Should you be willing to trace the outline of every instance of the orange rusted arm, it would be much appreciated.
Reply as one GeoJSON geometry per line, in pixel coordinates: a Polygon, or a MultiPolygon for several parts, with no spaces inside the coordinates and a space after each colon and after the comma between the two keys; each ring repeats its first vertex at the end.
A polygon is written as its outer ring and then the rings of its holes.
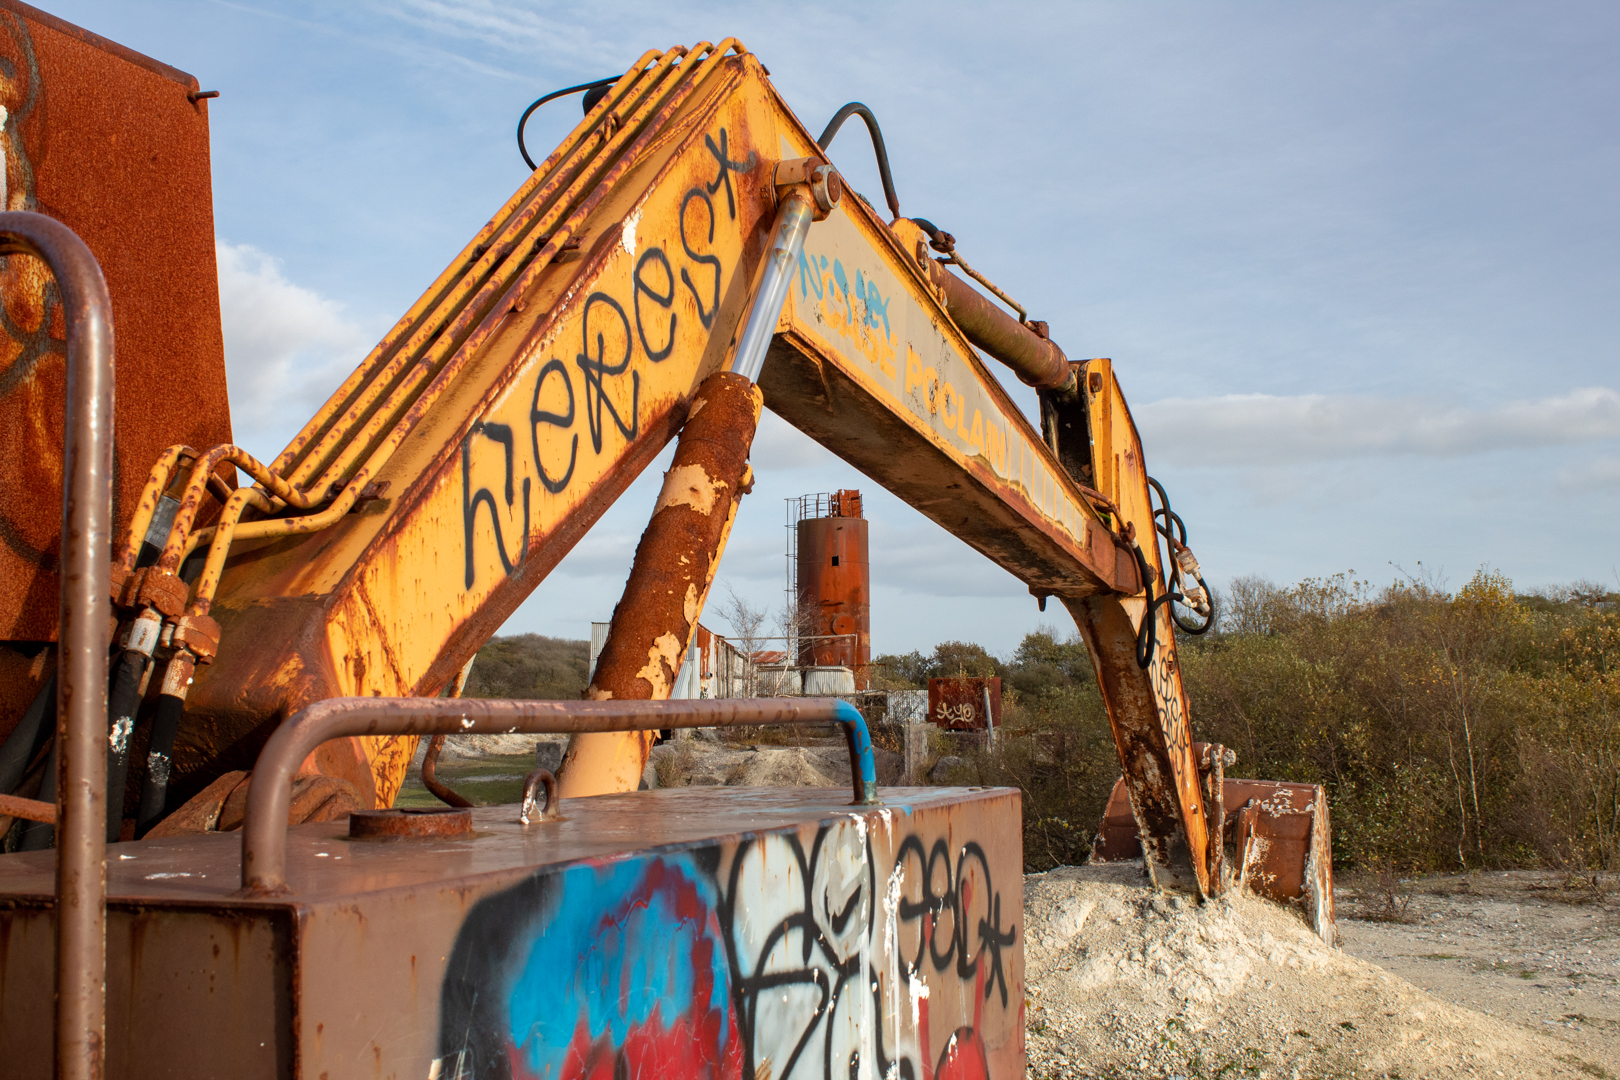
{"type": "MultiPolygon", "coordinates": [[[[644,55],[532,175],[273,464],[241,463],[260,487],[232,496],[212,533],[176,519],[165,566],[207,541],[210,553],[194,597],[162,595],[177,643],[218,631],[219,656],[194,672],[174,750],[175,785],[183,797],[259,746],[278,721],[325,697],[436,694],[674,436],[682,437],[592,689],[616,699],[665,697],[709,588],[747,475],[746,458],[761,402],[1020,578],[1035,595],[1063,600],[1092,648],[1127,773],[1155,841],[1187,840],[1200,889],[1218,890],[1195,764],[1166,608],[1148,611],[1145,590],[1163,577],[1138,443],[1107,361],[1070,364],[1040,326],[1001,315],[930,258],[923,229],[908,220],[882,221],[862,199],[837,200],[830,163],[745,49],[731,41],[644,55]],[[973,346],[978,344],[1075,408],[1064,438],[1033,428],[973,346]],[[1162,620],[1154,662],[1139,668],[1133,647],[1144,616],[1162,620]],[[789,207],[816,206],[795,247],[776,243],[789,207]]],[[[354,783],[372,806],[393,801],[415,739],[377,734],[324,744],[311,767],[354,783]]],[[[646,756],[638,735],[594,759],[578,741],[561,779],[565,794],[633,787],[646,756]]]]}

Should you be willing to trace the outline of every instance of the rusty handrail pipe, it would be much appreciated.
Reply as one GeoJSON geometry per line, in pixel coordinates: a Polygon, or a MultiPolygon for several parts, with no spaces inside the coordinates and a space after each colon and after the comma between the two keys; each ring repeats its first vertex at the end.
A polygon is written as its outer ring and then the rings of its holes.
{"type": "Polygon", "coordinates": [[[1013,369],[1021,381],[1036,388],[1072,392],[1077,388],[1076,378],[1065,355],[1057,345],[1004,311],[937,260],[926,260],[929,277],[935,287],[941,290],[947,312],[971,343],[1013,369]]]}
{"type": "Polygon", "coordinates": [[[842,725],[850,753],[854,805],[877,804],[876,774],[870,738],[862,714],[846,701],[827,698],[761,698],[670,701],[565,701],[355,697],[330,699],[308,707],[279,726],[267,742],[254,767],[242,835],[242,891],[251,897],[286,894],[286,837],[293,776],[303,761],[323,742],[344,736],[614,732],[680,728],[832,722],[842,725]]]}
{"type": "Polygon", "coordinates": [[[84,1080],[102,1076],[105,1021],[105,955],[107,707],[107,647],[111,612],[109,551],[112,539],[112,480],[114,347],[110,301],[102,271],[86,244],[68,227],[40,213],[0,212],[0,256],[30,255],[46,263],[61,292],[66,331],[66,381],[57,724],[56,883],[55,911],[56,967],[55,1049],[57,1077],[84,1080]]]}
{"type": "Polygon", "coordinates": [[[443,733],[432,736],[424,756],[420,771],[420,776],[423,786],[441,802],[456,808],[471,808],[474,804],[439,780],[436,773],[436,768],[446,737],[443,733]]]}

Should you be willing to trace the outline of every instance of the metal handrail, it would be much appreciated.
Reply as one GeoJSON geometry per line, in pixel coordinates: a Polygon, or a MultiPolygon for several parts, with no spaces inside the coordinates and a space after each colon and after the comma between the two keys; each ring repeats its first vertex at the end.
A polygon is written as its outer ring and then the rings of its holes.
{"type": "Polygon", "coordinates": [[[112,534],[112,482],[114,350],[110,299],[100,267],[85,243],[68,227],[40,213],[0,212],[0,255],[37,257],[49,268],[61,294],[66,332],[66,362],[57,729],[56,878],[56,1075],[67,1080],[87,1080],[102,1076],[105,1027],[105,959],[107,704],[107,646],[111,614],[109,553],[112,534]]]}
{"type": "Polygon", "coordinates": [[[850,754],[855,805],[877,805],[875,762],[864,718],[851,704],[837,699],[723,699],[672,701],[564,701],[356,697],[331,699],[311,705],[278,727],[255,763],[242,834],[242,891],[249,896],[275,896],[289,892],[286,880],[286,839],[293,775],[310,753],[323,742],[344,736],[616,732],[676,728],[785,724],[830,721],[843,726],[850,754]]]}

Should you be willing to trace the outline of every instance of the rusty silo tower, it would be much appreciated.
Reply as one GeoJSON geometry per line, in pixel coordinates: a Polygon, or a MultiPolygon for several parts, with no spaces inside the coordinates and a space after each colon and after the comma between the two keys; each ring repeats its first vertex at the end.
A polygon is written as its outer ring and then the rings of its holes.
{"type": "Polygon", "coordinates": [[[869,688],[870,642],[870,575],[868,555],[868,523],[862,516],[861,494],[854,489],[788,499],[790,522],[790,565],[797,613],[797,661],[801,668],[844,666],[854,671],[856,690],[869,688]]]}

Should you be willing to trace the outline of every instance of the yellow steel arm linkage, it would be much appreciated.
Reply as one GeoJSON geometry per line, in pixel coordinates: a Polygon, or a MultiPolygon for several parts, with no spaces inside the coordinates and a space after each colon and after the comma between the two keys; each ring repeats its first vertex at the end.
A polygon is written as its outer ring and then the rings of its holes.
{"type": "MultiPolygon", "coordinates": [[[[118,561],[125,610],[164,618],[201,655],[175,750],[176,794],[183,799],[229,768],[246,768],[275,723],[315,700],[341,695],[437,693],[683,425],[700,383],[722,365],[739,332],[776,207],[775,163],[824,156],[750,54],[730,41],[644,55],[492,219],[280,456],[267,467],[232,447],[201,454],[179,447],[160,462],[118,561]],[[165,490],[181,502],[157,567],[135,570],[135,554],[165,490]],[[224,464],[242,469],[255,483],[228,496],[215,523],[198,527],[204,498],[224,464]],[[192,585],[178,584],[182,558],[206,544],[206,565],[192,585]]],[[[1146,671],[1137,666],[1133,643],[1145,607],[1131,527],[1152,575],[1162,577],[1139,445],[1107,361],[1086,364],[1079,380],[1099,491],[1085,492],[1021,414],[948,315],[916,225],[882,222],[862,200],[851,197],[810,231],[760,382],[766,405],[1020,578],[1038,595],[1064,601],[1092,649],[1143,828],[1165,851],[1176,833],[1188,838],[1201,886],[1207,844],[1169,616],[1161,607],[1157,654],[1146,671]]],[[[375,737],[330,744],[316,753],[315,767],[354,784],[368,804],[390,803],[403,779],[415,740],[375,737]]]]}

